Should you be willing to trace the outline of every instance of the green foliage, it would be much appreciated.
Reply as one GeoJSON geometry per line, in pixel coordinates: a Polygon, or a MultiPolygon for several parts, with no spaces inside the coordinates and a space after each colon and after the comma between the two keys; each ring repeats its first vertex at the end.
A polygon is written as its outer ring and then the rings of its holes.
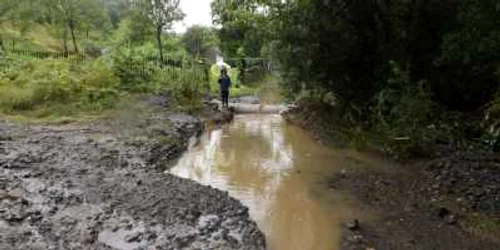
{"type": "Polygon", "coordinates": [[[111,24],[115,29],[119,27],[120,22],[125,19],[132,14],[134,10],[132,4],[129,0],[104,0],[103,3],[111,24]]]}
{"type": "Polygon", "coordinates": [[[308,89],[322,88],[329,89],[337,95],[341,101],[347,105],[364,106],[365,100],[370,99],[384,89],[390,70],[386,65],[386,61],[394,61],[411,68],[410,78],[415,82],[426,78],[434,100],[443,105],[454,110],[467,111],[474,110],[486,103],[497,88],[498,82],[493,73],[499,66],[498,54],[500,23],[498,2],[493,0],[435,1],[375,1],[346,3],[339,1],[296,1],[269,4],[270,15],[277,30],[275,34],[277,42],[276,51],[288,83],[286,86],[291,93],[299,93],[303,88],[308,89]]]}
{"type": "Polygon", "coordinates": [[[227,56],[232,57],[238,56],[241,57],[259,57],[261,49],[271,34],[270,31],[272,28],[264,10],[266,1],[251,0],[247,1],[225,1],[213,0],[211,5],[213,18],[214,23],[222,26],[219,31],[219,35],[221,42],[221,48],[227,56]],[[244,51],[244,55],[238,55],[238,50],[244,51]]]}
{"type": "Polygon", "coordinates": [[[182,38],[182,42],[186,50],[194,56],[198,58],[200,57],[209,58],[215,58],[214,52],[217,47],[219,43],[218,38],[215,33],[211,28],[200,26],[195,25],[187,29],[187,31],[183,34],[182,38]]]}
{"type": "Polygon", "coordinates": [[[170,29],[175,21],[179,21],[184,18],[184,14],[180,8],[180,0],[139,0],[136,5],[138,9],[141,20],[147,20],[146,25],[151,27],[154,30],[160,59],[162,61],[164,60],[162,35],[165,30],[170,29]]]}
{"type": "Polygon", "coordinates": [[[153,84],[151,91],[158,93],[169,92],[174,98],[182,103],[199,98],[203,89],[205,77],[202,69],[198,68],[183,69],[177,68],[170,68],[166,69],[156,68],[153,75],[153,84]]]}
{"type": "Polygon", "coordinates": [[[486,107],[484,116],[482,126],[485,131],[484,136],[483,134],[482,140],[491,148],[496,152],[500,151],[500,96],[498,92],[493,99],[486,107]]]}
{"type": "Polygon", "coordinates": [[[116,75],[120,80],[120,88],[126,91],[141,92],[145,92],[148,90],[148,86],[152,79],[152,73],[150,69],[152,65],[143,59],[135,50],[131,49],[119,49],[114,52],[111,56],[111,60],[112,68],[116,75]]]}
{"type": "Polygon", "coordinates": [[[351,134],[360,140],[373,140],[385,145],[388,150],[408,155],[437,143],[451,144],[465,139],[472,144],[481,134],[476,120],[466,124],[458,120],[467,112],[481,112],[485,104],[489,103],[488,118],[490,124],[496,124],[496,102],[493,93],[497,93],[499,80],[497,73],[500,63],[500,6],[496,0],[430,1],[316,1],[307,0],[303,1],[251,1],[223,3],[213,3],[215,22],[222,25],[220,33],[227,39],[233,38],[241,42],[222,48],[236,55],[239,50],[248,54],[248,48],[242,45],[252,31],[245,25],[258,23],[257,18],[264,17],[269,24],[258,30],[265,31],[274,28],[270,34],[260,39],[267,42],[265,47],[260,44],[260,53],[277,58],[282,71],[284,94],[291,98],[314,98],[330,102],[338,107],[340,119],[358,132],[351,134]],[[355,136],[365,132],[376,136],[355,136]]]}
{"type": "Polygon", "coordinates": [[[379,92],[375,97],[375,105],[372,106],[373,127],[374,133],[378,135],[384,145],[384,150],[391,154],[396,154],[397,157],[405,157],[425,154],[426,147],[430,145],[434,145],[440,133],[434,133],[436,129],[435,116],[438,115],[436,105],[432,100],[425,82],[411,82],[409,70],[402,69],[396,62],[390,62],[392,73],[387,81],[386,88],[379,92]]]}
{"type": "Polygon", "coordinates": [[[118,26],[113,35],[113,42],[115,46],[128,46],[135,45],[143,43],[153,36],[154,30],[151,24],[149,22],[151,21],[139,10],[130,11],[129,15],[121,20],[118,26]]]}
{"type": "MultiPolygon", "coordinates": [[[[123,95],[139,93],[169,93],[180,102],[189,103],[201,96],[201,92],[207,89],[208,83],[206,71],[192,58],[179,37],[165,32],[170,29],[174,21],[182,19],[183,15],[180,10],[178,0],[131,1],[127,0],[36,0],[7,1],[0,0],[0,100],[0,112],[12,114],[28,112],[37,116],[65,116],[80,112],[100,111],[112,108],[123,95]],[[39,51],[44,51],[60,53],[61,57],[57,59],[35,60],[31,57],[39,51]],[[86,59],[72,54],[77,51],[86,55],[86,59]],[[10,53],[14,50],[29,50],[29,53],[10,53]]],[[[216,38],[211,31],[207,46],[202,46],[203,53],[214,47],[216,38]]]]}
{"type": "Polygon", "coordinates": [[[463,0],[458,13],[458,23],[457,27],[449,32],[443,37],[442,50],[442,54],[437,62],[439,66],[438,70],[445,73],[440,75],[440,82],[437,81],[435,85],[435,91],[439,98],[446,105],[454,109],[470,111],[489,102],[497,90],[499,81],[495,74],[500,64],[500,4],[494,0],[463,0]],[[451,80],[447,81],[441,80],[445,77],[451,80]]]}
{"type": "Polygon", "coordinates": [[[73,62],[66,60],[45,60],[43,61],[33,61],[17,62],[10,68],[3,70],[0,76],[0,109],[4,112],[10,112],[28,110],[32,110],[37,108],[50,106],[56,104],[67,105],[77,110],[81,109],[88,110],[100,110],[112,107],[118,96],[115,88],[119,82],[112,72],[100,61],[93,62],[89,62],[84,65],[78,65],[73,62]]]}

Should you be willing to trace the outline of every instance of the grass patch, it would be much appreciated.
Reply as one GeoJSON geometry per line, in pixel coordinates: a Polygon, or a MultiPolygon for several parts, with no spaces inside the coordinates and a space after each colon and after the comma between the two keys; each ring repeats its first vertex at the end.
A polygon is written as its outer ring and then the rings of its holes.
{"type": "Polygon", "coordinates": [[[52,52],[56,52],[61,48],[60,40],[55,38],[56,32],[55,28],[50,26],[37,23],[31,23],[29,28],[28,28],[23,31],[23,28],[17,25],[12,22],[7,22],[0,26],[0,32],[3,32],[3,36],[6,43],[5,45],[8,50],[14,49],[19,50],[42,51],[52,52]]]}
{"type": "Polygon", "coordinates": [[[34,122],[66,123],[72,120],[79,120],[97,116],[105,110],[113,108],[124,93],[119,91],[120,82],[111,69],[103,62],[99,60],[91,61],[74,61],[70,59],[22,60],[10,58],[2,58],[0,62],[0,114],[8,117],[13,120],[22,121],[30,120],[34,122]]]}
{"type": "Polygon", "coordinates": [[[37,118],[52,116],[71,116],[80,112],[90,113],[112,108],[119,98],[120,94],[117,89],[120,80],[100,61],[73,62],[69,60],[51,60],[32,60],[19,62],[13,61],[9,68],[0,71],[0,112],[9,115],[23,114],[37,118]]]}
{"type": "Polygon", "coordinates": [[[475,215],[467,218],[467,224],[470,228],[469,229],[472,233],[481,237],[486,237],[495,241],[499,243],[498,235],[500,235],[500,218],[493,218],[488,216],[480,215],[475,215]]]}

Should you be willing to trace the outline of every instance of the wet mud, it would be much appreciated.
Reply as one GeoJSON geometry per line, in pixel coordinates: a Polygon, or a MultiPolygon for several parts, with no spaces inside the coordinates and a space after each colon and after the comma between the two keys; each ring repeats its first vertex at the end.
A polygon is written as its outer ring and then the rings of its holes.
{"type": "Polygon", "coordinates": [[[202,249],[266,249],[265,238],[254,221],[249,218],[248,209],[226,193],[191,181],[163,173],[186,149],[191,137],[201,135],[203,128],[203,119],[183,114],[163,111],[153,113],[138,121],[109,120],[59,126],[23,125],[0,120],[0,249],[202,249]]]}
{"type": "MultiPolygon", "coordinates": [[[[346,166],[344,171],[329,176],[329,185],[332,193],[347,193],[358,201],[362,211],[371,211],[375,216],[366,219],[361,213],[354,219],[343,224],[340,250],[386,249],[435,250],[493,250],[500,249],[500,181],[499,154],[480,152],[462,152],[458,150],[449,150],[450,154],[444,155],[434,159],[422,159],[405,162],[396,162],[386,158],[376,151],[369,154],[386,160],[359,161],[359,167],[353,168],[346,166]]],[[[285,115],[290,123],[297,124],[307,130],[320,142],[327,145],[335,145],[339,134],[318,125],[322,122],[315,114],[310,114],[298,107],[285,115]]]]}

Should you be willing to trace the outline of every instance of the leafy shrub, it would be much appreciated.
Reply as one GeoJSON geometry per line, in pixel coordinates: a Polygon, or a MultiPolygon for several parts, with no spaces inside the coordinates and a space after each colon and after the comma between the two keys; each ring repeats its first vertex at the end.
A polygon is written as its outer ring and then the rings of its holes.
{"type": "Polygon", "coordinates": [[[101,54],[102,48],[97,44],[88,40],[85,41],[81,43],[84,51],[86,55],[93,57],[97,57],[102,55],[101,54]]]}
{"type": "Polygon", "coordinates": [[[0,109],[6,112],[25,110],[32,110],[38,107],[45,107],[58,104],[64,104],[71,106],[94,110],[99,110],[113,106],[118,96],[116,89],[119,83],[118,79],[106,65],[100,61],[81,62],[77,63],[69,60],[40,60],[23,62],[13,70],[4,70],[0,76],[0,109]]]}
{"type": "Polygon", "coordinates": [[[135,92],[146,92],[148,89],[147,85],[151,82],[152,77],[152,73],[150,70],[151,65],[139,57],[135,51],[131,50],[124,49],[122,50],[117,50],[111,55],[111,59],[112,69],[114,73],[120,80],[120,84],[119,88],[123,90],[135,92]]]}
{"type": "Polygon", "coordinates": [[[483,136],[483,142],[487,144],[491,148],[495,151],[500,151],[500,97],[497,93],[496,98],[487,105],[483,119],[483,128],[485,132],[483,136]]]}
{"type": "Polygon", "coordinates": [[[198,68],[185,69],[177,68],[156,68],[154,71],[153,77],[152,79],[155,85],[153,91],[158,92],[162,92],[167,91],[172,93],[175,98],[180,99],[191,99],[197,97],[201,91],[203,86],[203,83],[205,79],[203,70],[198,68]]]}
{"type": "Polygon", "coordinates": [[[390,62],[392,72],[385,85],[386,87],[375,96],[375,102],[371,109],[373,128],[374,133],[381,141],[384,146],[384,150],[399,157],[407,157],[421,154],[425,154],[426,145],[434,143],[439,135],[436,131],[437,128],[434,119],[437,114],[437,105],[431,100],[431,96],[426,88],[426,81],[415,82],[411,82],[409,70],[401,68],[396,62],[390,62]]]}

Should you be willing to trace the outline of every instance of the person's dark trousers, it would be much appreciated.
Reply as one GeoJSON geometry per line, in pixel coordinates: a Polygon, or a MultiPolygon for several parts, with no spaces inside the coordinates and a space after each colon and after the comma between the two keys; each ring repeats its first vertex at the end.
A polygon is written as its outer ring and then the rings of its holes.
{"type": "Polygon", "coordinates": [[[229,95],[229,91],[221,91],[221,96],[223,107],[228,107],[228,101],[229,95]]]}

